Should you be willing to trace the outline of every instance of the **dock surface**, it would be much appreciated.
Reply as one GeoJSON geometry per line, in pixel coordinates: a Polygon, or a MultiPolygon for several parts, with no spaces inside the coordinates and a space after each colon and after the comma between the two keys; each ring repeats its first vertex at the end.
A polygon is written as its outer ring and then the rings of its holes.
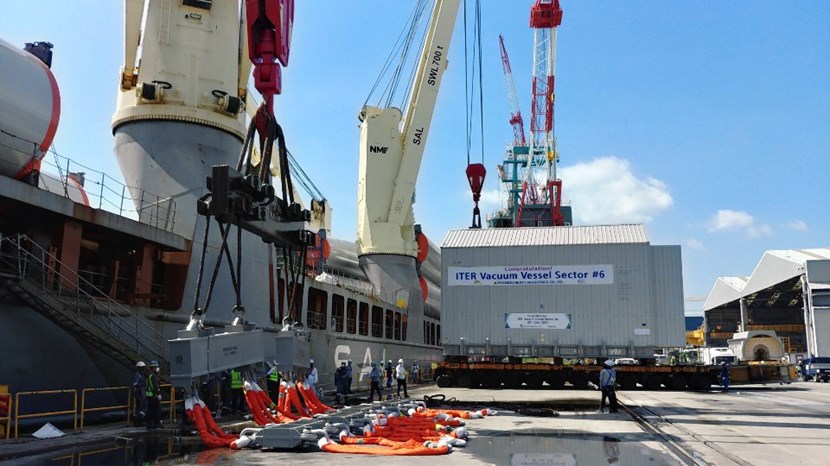
{"type": "MultiPolygon", "coordinates": [[[[456,448],[447,457],[383,457],[384,465],[428,465],[440,461],[455,465],[583,465],[604,464],[637,465],[643,464],[738,465],[823,464],[830,451],[830,384],[800,382],[791,385],[747,386],[734,388],[728,392],[619,391],[618,395],[625,408],[618,414],[597,413],[600,392],[588,390],[465,389],[424,386],[410,390],[411,398],[418,399],[438,394],[469,408],[494,407],[499,415],[469,421],[470,440],[466,448],[456,448]]],[[[131,464],[148,460],[157,464],[214,464],[233,465],[256,464],[363,464],[373,460],[364,455],[311,452],[245,450],[237,451],[222,449],[201,451],[198,438],[183,438],[162,434],[149,436],[141,428],[92,427],[82,434],[71,434],[59,439],[0,442],[0,463],[17,465],[61,464],[60,459],[80,464],[131,464]]]]}

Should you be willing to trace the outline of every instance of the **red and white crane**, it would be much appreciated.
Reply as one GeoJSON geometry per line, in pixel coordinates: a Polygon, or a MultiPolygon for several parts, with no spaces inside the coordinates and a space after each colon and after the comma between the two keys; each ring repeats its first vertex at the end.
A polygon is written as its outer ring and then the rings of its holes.
{"type": "Polygon", "coordinates": [[[562,12],[558,0],[537,0],[531,9],[530,25],[534,30],[534,53],[532,83],[531,124],[531,134],[529,151],[523,179],[517,226],[527,226],[564,225],[564,218],[561,211],[561,181],[556,176],[556,164],[558,157],[555,144],[554,129],[554,111],[555,51],[557,27],[561,24],[562,12]]]}
{"type": "Polygon", "coordinates": [[[504,42],[503,35],[499,35],[501,57],[502,61],[511,114],[509,122],[513,128],[514,136],[514,147],[522,147],[527,146],[523,120],[521,113],[514,80],[512,74],[511,66],[504,42]]]}

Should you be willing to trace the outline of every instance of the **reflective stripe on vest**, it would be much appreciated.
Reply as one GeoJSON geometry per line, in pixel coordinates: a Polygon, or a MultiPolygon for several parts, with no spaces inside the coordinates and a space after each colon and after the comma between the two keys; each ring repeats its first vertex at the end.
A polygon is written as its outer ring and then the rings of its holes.
{"type": "Polygon", "coordinates": [[[268,379],[275,382],[279,383],[280,379],[279,372],[277,371],[275,371],[268,375],[268,379]]]}
{"type": "Polygon", "coordinates": [[[242,376],[240,372],[232,369],[231,374],[231,388],[234,389],[241,389],[243,385],[242,376]]]}
{"type": "Polygon", "coordinates": [[[145,397],[156,397],[156,391],[155,382],[156,376],[152,373],[147,376],[146,383],[146,388],[145,397]]]}

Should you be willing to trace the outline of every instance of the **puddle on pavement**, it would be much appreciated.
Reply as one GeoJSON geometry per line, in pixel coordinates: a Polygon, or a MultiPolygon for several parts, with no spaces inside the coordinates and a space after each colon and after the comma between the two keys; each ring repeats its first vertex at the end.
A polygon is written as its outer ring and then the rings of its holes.
{"type": "Polygon", "coordinates": [[[38,465],[59,466],[68,465],[100,466],[109,465],[127,465],[164,464],[166,460],[170,460],[183,457],[210,456],[206,461],[198,464],[213,464],[218,450],[208,450],[202,451],[202,445],[198,437],[182,439],[178,437],[149,435],[135,438],[119,438],[113,441],[62,450],[41,455],[30,456],[9,460],[7,464],[19,466],[38,465]]]}
{"type": "MultiPolygon", "coordinates": [[[[559,400],[556,404],[531,402],[513,403],[495,403],[492,407],[498,410],[511,411],[523,415],[515,425],[517,429],[509,432],[477,428],[473,437],[466,447],[453,452],[458,457],[473,458],[488,464],[518,466],[539,466],[546,465],[565,466],[588,465],[662,465],[677,464],[676,460],[662,451],[649,447],[645,442],[655,439],[646,433],[615,436],[592,433],[534,428],[534,417],[557,416],[559,412],[586,413],[597,411],[598,403],[583,399],[559,400]]],[[[11,465],[133,465],[156,464],[164,465],[185,464],[261,464],[246,462],[245,453],[221,449],[203,450],[198,437],[145,436],[134,438],[120,438],[113,442],[14,460],[11,465]]],[[[311,453],[310,464],[314,464],[317,455],[329,455],[324,453],[311,453]]],[[[296,453],[286,452],[287,457],[297,460],[296,453]]],[[[468,404],[454,408],[476,409],[468,404]]]]}
{"type": "MultiPolygon", "coordinates": [[[[516,466],[528,466],[627,465],[674,465],[676,461],[663,452],[647,447],[642,442],[647,438],[640,436],[630,438],[571,432],[528,429],[511,432],[480,430],[467,446],[452,453],[459,460],[463,457],[471,457],[488,464],[516,466]]],[[[198,439],[181,439],[173,437],[148,436],[139,438],[128,439],[71,450],[11,460],[8,464],[20,466],[27,465],[83,465],[87,466],[110,465],[247,464],[264,464],[257,461],[251,463],[245,452],[236,452],[226,449],[201,450],[198,439]]],[[[315,464],[316,455],[330,455],[323,452],[308,456],[309,464],[315,464]]],[[[296,453],[285,453],[295,461],[300,459],[296,453]]],[[[259,457],[260,461],[278,458],[259,457]]],[[[452,463],[452,456],[446,459],[452,463]]],[[[283,462],[287,458],[281,454],[283,462]]],[[[336,456],[328,459],[336,460],[336,456]]]]}
{"type": "Polygon", "coordinates": [[[509,433],[483,431],[479,430],[475,439],[463,449],[463,454],[470,455],[488,464],[518,466],[540,466],[544,465],[561,466],[592,465],[676,465],[677,461],[665,453],[645,446],[642,442],[643,438],[624,438],[581,433],[546,432],[536,430],[520,431],[509,433]]]}

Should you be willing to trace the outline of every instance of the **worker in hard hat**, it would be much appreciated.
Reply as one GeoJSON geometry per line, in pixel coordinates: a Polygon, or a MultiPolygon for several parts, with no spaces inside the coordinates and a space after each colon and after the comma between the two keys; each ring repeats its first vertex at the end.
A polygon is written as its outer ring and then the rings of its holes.
{"type": "Polygon", "coordinates": [[[147,401],[147,411],[146,422],[148,430],[155,429],[161,427],[161,413],[160,404],[162,397],[160,390],[159,371],[159,366],[157,361],[151,361],[146,378],[146,382],[145,397],[147,401]]]}
{"type": "Polygon", "coordinates": [[[614,413],[618,412],[618,405],[615,392],[616,376],[616,372],[614,368],[615,361],[608,358],[605,362],[599,376],[600,385],[599,385],[602,392],[600,412],[603,412],[607,398],[609,402],[609,412],[614,413]]]}
{"type": "Polygon", "coordinates": [[[398,364],[395,369],[395,375],[397,382],[397,395],[400,399],[401,391],[403,387],[404,397],[408,399],[407,384],[407,372],[404,363],[404,359],[399,359],[398,364]]]}
{"type": "Polygon", "coordinates": [[[314,391],[316,391],[316,385],[318,382],[318,373],[316,368],[314,365],[314,361],[312,358],[310,361],[310,367],[309,372],[305,380],[305,385],[314,391]]]}
{"type": "Polygon", "coordinates": [[[371,362],[371,371],[369,375],[371,384],[370,389],[370,395],[369,400],[370,402],[374,401],[374,393],[377,392],[378,394],[378,401],[382,401],[382,392],[380,386],[380,381],[382,377],[382,371],[375,362],[371,362]]]}
{"type": "Polygon", "coordinates": [[[140,426],[144,424],[147,411],[146,388],[146,364],[142,361],[138,361],[135,366],[135,371],[133,375],[131,388],[134,401],[134,426],[140,426]]]}
{"type": "Polygon", "coordinates": [[[345,404],[345,396],[347,393],[347,361],[341,361],[341,366],[335,370],[334,378],[336,393],[336,398],[337,402],[345,404]]]}
{"type": "Polygon", "coordinates": [[[350,358],[347,362],[346,372],[345,389],[345,394],[351,394],[351,388],[353,377],[353,372],[352,361],[350,358]]]}

